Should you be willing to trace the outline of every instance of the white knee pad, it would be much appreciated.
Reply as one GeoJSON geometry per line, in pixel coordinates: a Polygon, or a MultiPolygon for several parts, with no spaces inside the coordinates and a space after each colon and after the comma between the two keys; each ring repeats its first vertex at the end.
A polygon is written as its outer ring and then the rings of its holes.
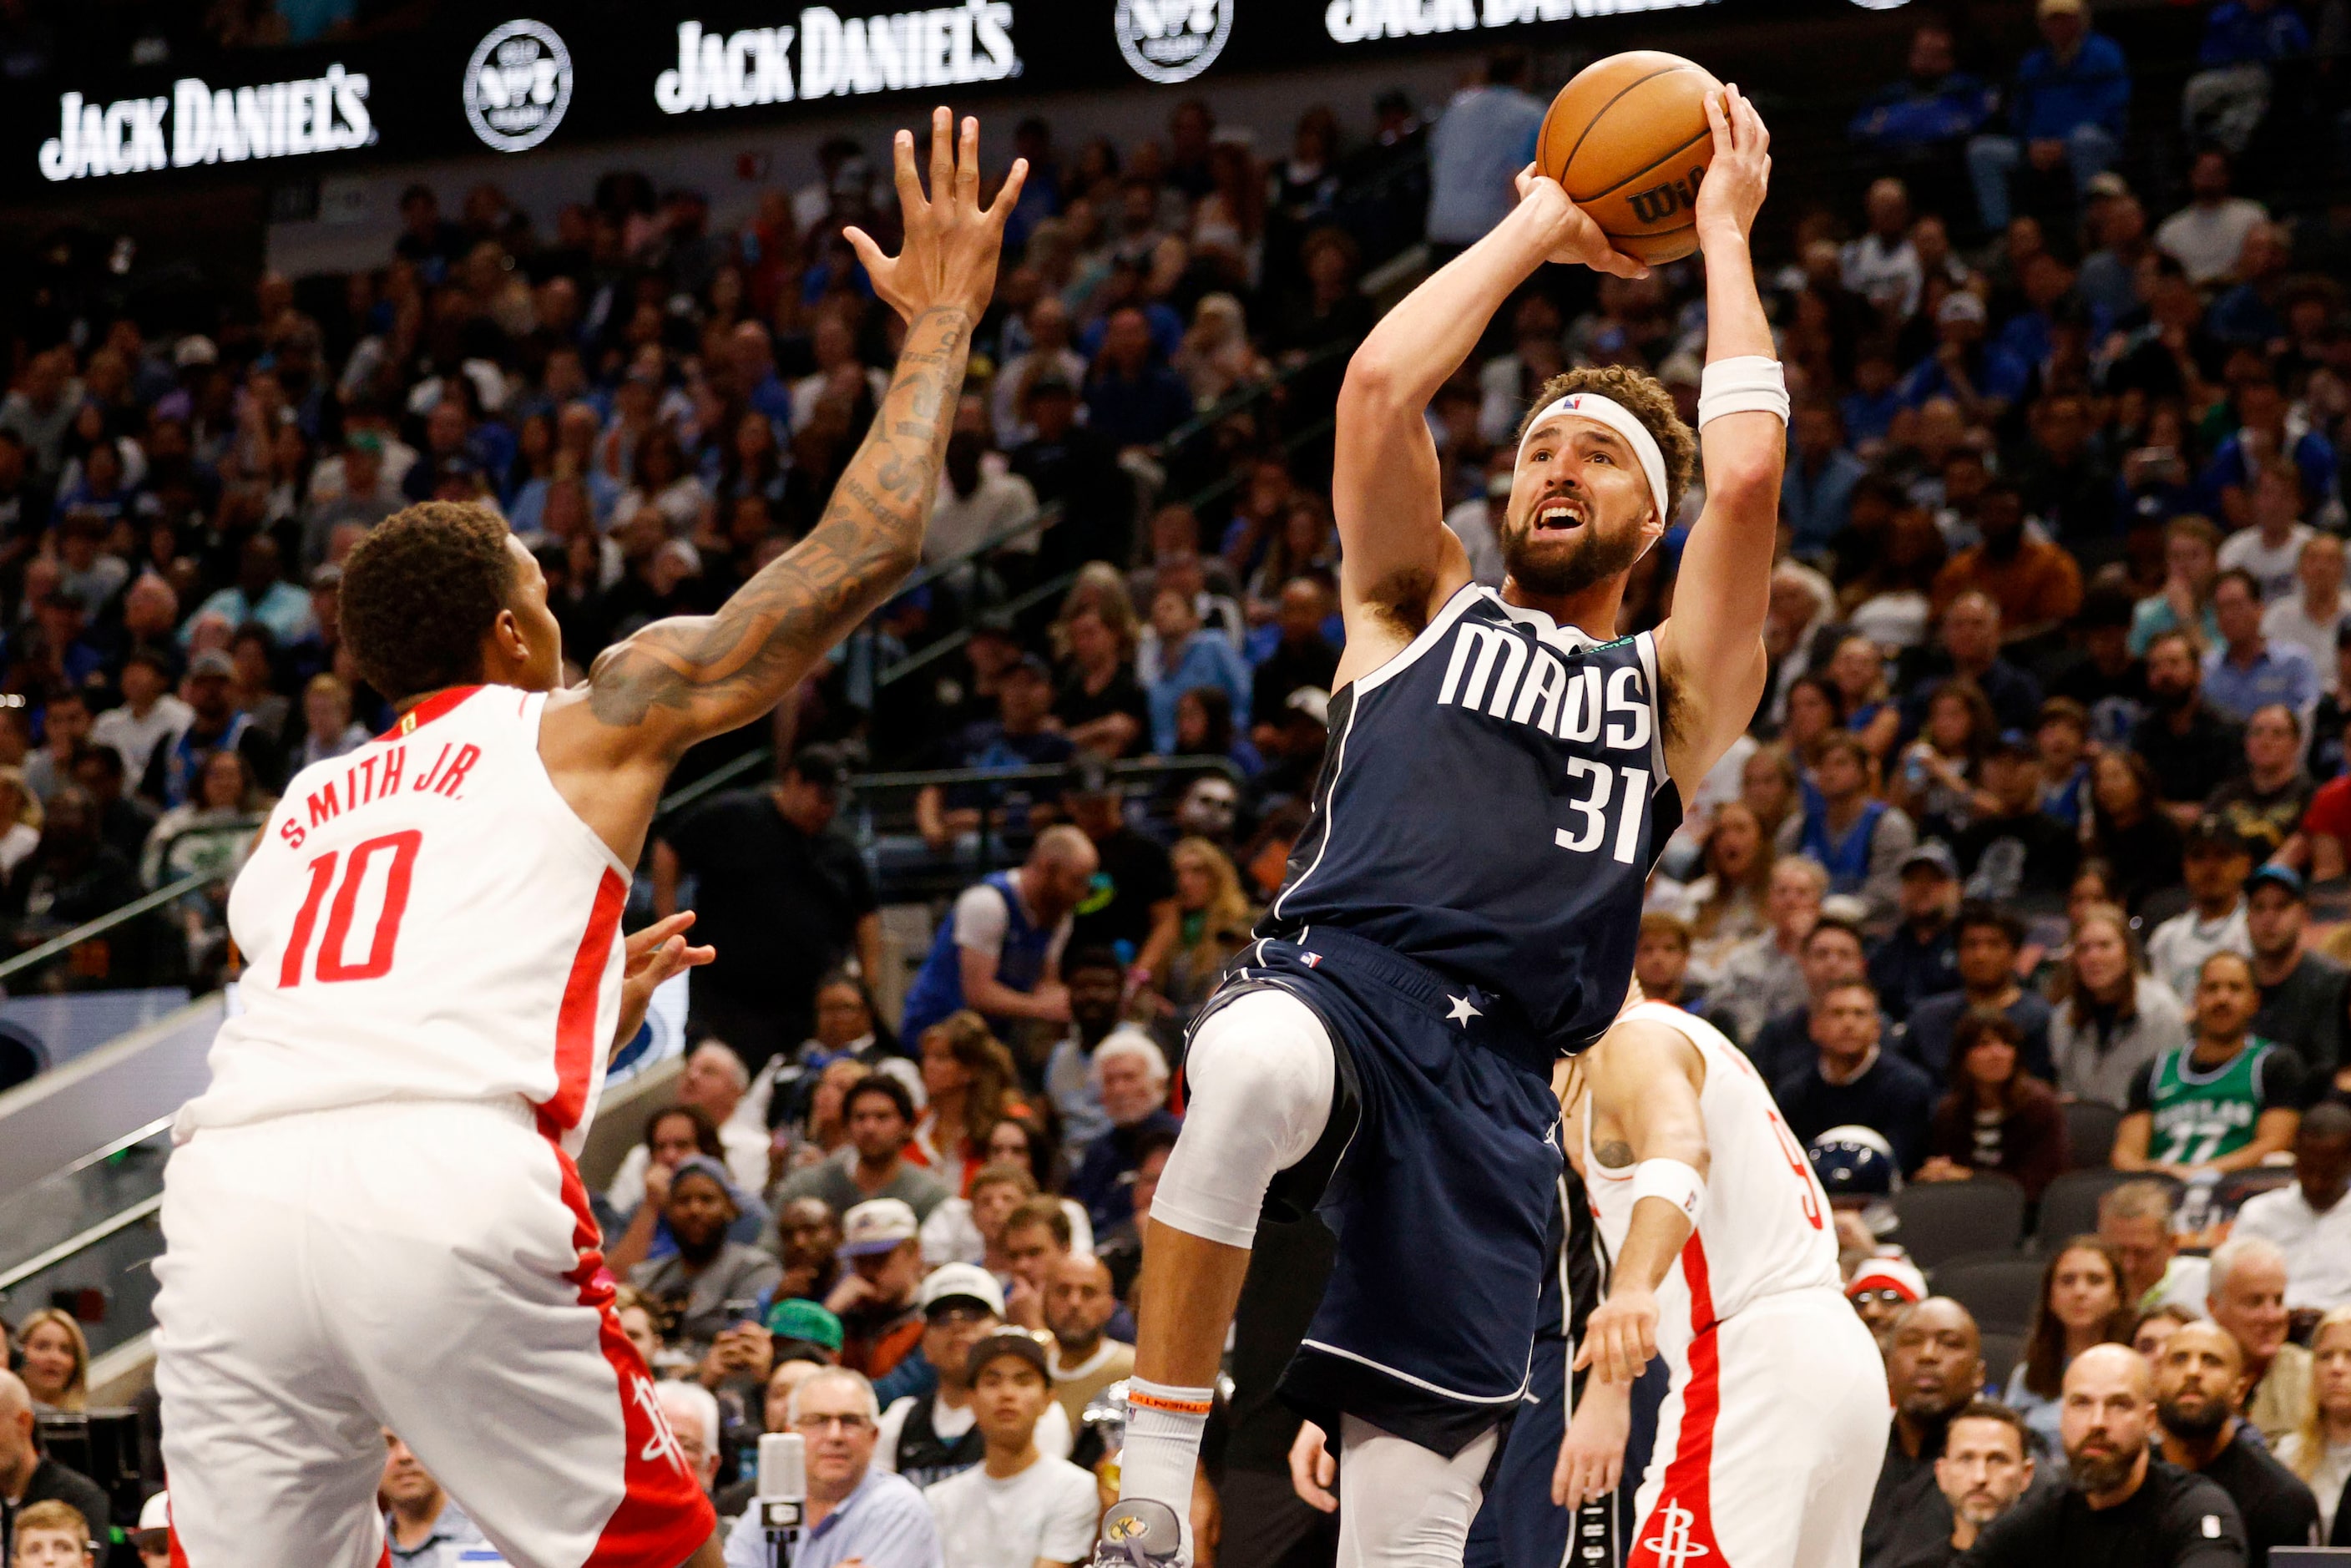
{"type": "Polygon", "coordinates": [[[1181,1134],[1162,1175],[1151,1208],[1152,1219],[1207,1239],[1243,1249],[1251,1246],[1267,1188],[1278,1172],[1302,1160],[1313,1148],[1328,1123],[1335,1080],[1335,1050],[1318,1017],[1297,998],[1277,988],[1247,991],[1218,1009],[1196,1030],[1184,1064],[1190,1097],[1181,1134]]]}
{"type": "Polygon", "coordinates": [[[1482,1501],[1481,1480],[1499,1442],[1499,1429],[1488,1430],[1450,1459],[1352,1416],[1343,1417],[1340,1467],[1341,1521],[1338,1568],[1459,1568],[1468,1531],[1482,1501]]]}

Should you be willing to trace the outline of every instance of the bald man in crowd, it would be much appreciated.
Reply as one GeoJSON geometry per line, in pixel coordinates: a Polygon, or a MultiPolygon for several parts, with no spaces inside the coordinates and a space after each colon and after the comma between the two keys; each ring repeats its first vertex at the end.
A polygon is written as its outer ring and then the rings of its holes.
{"type": "Polygon", "coordinates": [[[961,893],[908,991],[900,1034],[908,1041],[919,1040],[922,1031],[964,1007],[978,1011],[1001,1036],[1025,1019],[1066,1025],[1070,1019],[1067,990],[1060,979],[1060,962],[1076,908],[1086,894],[1100,862],[1093,845],[1084,833],[1065,823],[1041,831],[1025,862],[1016,869],[991,873],[961,893]]]}
{"type": "Polygon", "coordinates": [[[2199,1322],[2180,1325],[2165,1343],[2155,1365],[2155,1385],[2163,1458],[2219,1485],[2236,1505],[2246,1529],[2252,1568],[2265,1568],[2273,1547],[2317,1544],[2320,1511],[2312,1489],[2269,1454],[2232,1406],[2244,1375],[2242,1354],[2233,1336],[2214,1322],[2199,1322]]]}
{"type": "Polygon", "coordinates": [[[38,1451],[35,1443],[35,1418],[30,1393],[21,1379],[0,1364],[0,1561],[5,1561],[6,1524],[25,1508],[42,1501],[58,1501],[71,1506],[88,1521],[93,1539],[107,1540],[111,1513],[106,1494],[89,1479],[38,1451]]]}

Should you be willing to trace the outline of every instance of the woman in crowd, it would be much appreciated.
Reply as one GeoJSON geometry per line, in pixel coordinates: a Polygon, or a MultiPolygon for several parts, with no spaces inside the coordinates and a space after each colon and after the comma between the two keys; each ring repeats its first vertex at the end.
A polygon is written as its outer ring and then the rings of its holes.
{"type": "Polygon", "coordinates": [[[2275,1457],[2312,1489],[2319,1505],[2322,1535],[2334,1545],[2351,1544],[2351,1521],[2340,1508],[2347,1482],[2351,1484],[2351,1307],[2335,1307],[2321,1317],[2309,1344],[2314,1360],[2312,1397],[2300,1427],[2280,1440],[2275,1457]]]}
{"type": "Polygon", "coordinates": [[[716,487],[717,501],[730,506],[747,497],[758,497],[767,503],[771,516],[781,516],[787,490],[786,465],[773,421],[758,410],[746,410],[736,418],[720,464],[716,487]]]}
{"type": "Polygon", "coordinates": [[[952,1193],[963,1193],[972,1176],[987,1160],[986,1142],[989,1132],[1007,1113],[1019,1109],[1017,1071],[1009,1053],[977,1013],[964,1009],[922,1032],[920,1060],[926,1103],[913,1130],[911,1157],[933,1169],[952,1193]]]}
{"type": "Polygon", "coordinates": [[[225,941],[226,906],[232,883],[255,846],[256,827],[275,802],[256,786],[248,758],[235,747],[222,747],[204,758],[193,800],[165,812],[149,834],[141,869],[149,887],[158,887],[201,872],[212,880],[181,896],[174,907],[193,967],[200,972],[209,969],[218,946],[225,941]]]}
{"type": "Polygon", "coordinates": [[[2044,1269],[2022,1359],[2013,1370],[2002,1397],[2046,1443],[2052,1453],[2063,1451],[2059,1433],[2064,1371],[2081,1352],[2097,1344],[2129,1343],[2137,1315],[2124,1297],[2122,1266],[2105,1244],[2092,1235],[2071,1239],[2044,1269]]]}
{"type": "Polygon", "coordinates": [[[368,729],[352,718],[353,695],[349,685],[331,672],[322,672],[308,682],[303,692],[305,735],[287,769],[288,777],[317,762],[346,756],[371,739],[368,729]]]}
{"type": "Polygon", "coordinates": [[[1781,745],[1807,769],[1816,760],[1818,749],[1830,735],[1842,729],[1844,723],[1843,704],[1837,688],[1823,674],[1805,674],[1791,683],[1786,695],[1785,718],[1779,738],[1781,745]]]}
{"type": "Polygon", "coordinates": [[[1902,724],[1898,705],[1893,700],[1887,678],[1886,656],[1877,643],[1866,635],[1849,635],[1838,643],[1826,670],[1826,679],[1834,686],[1846,727],[1856,733],[1881,764],[1891,751],[1902,724]]]}
{"type": "Polygon", "coordinates": [[[655,1312],[642,1292],[632,1285],[616,1285],[612,1305],[614,1315],[625,1336],[637,1349],[649,1368],[656,1367],[664,1347],[655,1312]]]}
{"type": "Polygon", "coordinates": [[[518,531],[527,531],[526,525],[535,527],[543,506],[546,490],[553,476],[557,449],[555,424],[551,413],[542,411],[527,415],[517,431],[515,460],[500,479],[498,489],[501,506],[518,531]],[[526,517],[525,496],[530,497],[526,517]]]}
{"type": "Polygon", "coordinates": [[[1703,844],[1700,876],[1677,890],[1677,897],[1658,897],[1658,906],[1670,908],[1688,922],[1691,929],[1691,966],[1699,983],[1707,984],[1732,948],[1766,929],[1764,902],[1774,858],[1774,848],[1756,812],[1744,800],[1734,800],[1719,806],[1703,844]]]}
{"type": "Polygon", "coordinates": [[[953,1261],[978,1264],[1001,1276],[1009,1272],[1009,1260],[1001,1245],[1005,1219],[1040,1189],[1026,1165],[1007,1159],[984,1165],[972,1176],[966,1195],[946,1198],[922,1224],[920,1237],[925,1265],[934,1269],[953,1261]]]}
{"type": "Polygon", "coordinates": [[[1248,737],[1238,730],[1234,723],[1231,698],[1222,686],[1203,685],[1188,688],[1177,698],[1176,711],[1176,743],[1171,755],[1187,757],[1224,757],[1234,763],[1251,778],[1263,771],[1265,761],[1248,737]]]}
{"type": "Polygon", "coordinates": [[[18,1371],[33,1400],[37,1414],[78,1414],[88,1409],[89,1344],[78,1322],[69,1314],[57,1308],[45,1308],[29,1314],[20,1325],[16,1339],[22,1359],[18,1371]]]}
{"type": "Polygon", "coordinates": [[[2095,1101],[2119,1111],[2126,1109],[2130,1085],[2137,1071],[2166,1051],[2189,1046],[2186,1016],[2175,993],[2147,973],[2128,917],[2118,906],[2105,904],[2086,909],[2074,922],[2065,965],[2058,976],[2060,995],[2049,1025],[2049,1043],[2059,1091],[2066,1099],[2095,1101]]]}
{"type": "Polygon", "coordinates": [[[1968,1179],[1980,1170],[2015,1179],[2032,1202],[2067,1165],[2066,1132],[2061,1104],[2053,1088],[2020,1067],[2022,1031],[2006,1015],[1976,1013],[1960,1019],[1951,1040],[1949,1089],[1934,1110],[1929,1130],[1928,1155],[1916,1179],[1939,1181],[1968,1179]]]}
{"type": "Polygon", "coordinates": [[[658,513],[670,538],[686,538],[706,523],[714,503],[708,490],[688,466],[677,435],[667,423],[656,423],[647,430],[637,444],[632,484],[616,503],[611,520],[611,530],[622,529],[646,509],[658,513]]]}
{"type": "Polygon", "coordinates": [[[1921,838],[1954,839],[1980,811],[1991,809],[1994,803],[1977,790],[1976,775],[1980,759],[1997,736],[1997,719],[1980,687],[1969,679],[1956,678],[1941,683],[1928,702],[1918,738],[1905,749],[1892,782],[1891,798],[1912,820],[1921,838]]]}
{"type": "Polygon", "coordinates": [[[1128,755],[1148,733],[1148,700],[1134,673],[1136,625],[1122,583],[1115,605],[1105,595],[1066,610],[1056,628],[1056,641],[1063,653],[1062,670],[1053,712],[1073,746],[1112,759],[1128,755]]]}
{"type": "Polygon", "coordinates": [[[818,1163],[839,1151],[848,1142],[843,1101],[849,1087],[876,1070],[853,1055],[835,1059],[820,1071],[809,1095],[807,1110],[795,1131],[788,1122],[776,1129],[780,1159],[771,1155],[771,1167],[781,1165],[780,1177],[818,1163]]]}
{"type": "Polygon", "coordinates": [[[1062,1174],[1057,1140],[1050,1136],[1033,1111],[1023,1110],[1003,1115],[989,1129],[983,1145],[986,1164],[1018,1164],[1028,1169],[1039,1192],[1060,1190],[1062,1174]]]}
{"type": "Polygon", "coordinates": [[[1318,496],[1299,496],[1289,504],[1245,590],[1246,614],[1252,624],[1263,624],[1276,617],[1282,588],[1294,578],[1311,573],[1335,571],[1337,556],[1335,527],[1326,502],[1318,496]]]}
{"type": "Polygon", "coordinates": [[[1164,994],[1172,1009],[1171,1018],[1186,1024],[1218,982],[1226,962],[1249,940],[1254,914],[1232,861],[1217,846],[1204,838],[1186,837],[1170,852],[1180,915],[1178,945],[1172,960],[1164,994]]]}
{"type": "Polygon", "coordinates": [[[2118,880],[2116,903],[2134,910],[2148,894],[2180,883],[2183,841],[2179,826],[2162,808],[2158,783],[2149,764],[2138,753],[2117,747],[2104,749],[2092,764],[2087,850],[2112,867],[2118,880]]]}
{"type": "Polygon", "coordinates": [[[277,691],[277,642],[267,628],[255,621],[235,628],[228,646],[234,668],[233,693],[236,708],[246,716],[251,725],[276,742],[283,736],[292,706],[288,698],[277,691]]]}
{"type": "Polygon", "coordinates": [[[1754,815],[1764,847],[1774,845],[1782,823],[1801,807],[1801,781],[1798,765],[1786,743],[1763,746],[1752,753],[1742,767],[1740,800],[1754,815]]]}
{"type": "Polygon", "coordinates": [[[1240,388],[1265,380],[1270,369],[1249,339],[1241,302],[1229,293],[1217,292],[1203,297],[1196,308],[1195,318],[1174,358],[1173,368],[1185,379],[1196,408],[1205,411],[1240,388]]]}

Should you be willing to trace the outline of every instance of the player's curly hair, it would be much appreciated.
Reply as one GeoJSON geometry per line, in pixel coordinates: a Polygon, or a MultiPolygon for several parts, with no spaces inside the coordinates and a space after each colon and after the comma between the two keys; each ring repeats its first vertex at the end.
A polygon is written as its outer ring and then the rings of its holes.
{"type": "Polygon", "coordinates": [[[1655,438],[1663,455],[1669,494],[1661,512],[1669,526],[1694,476],[1698,447],[1695,433],[1681,419],[1673,396],[1660,382],[1642,371],[1619,365],[1573,368],[1548,380],[1536,394],[1512,439],[1522,440],[1529,425],[1540,413],[1561,397],[1580,392],[1597,393],[1623,405],[1655,438]]]}
{"type": "Polygon", "coordinates": [[[515,567],[506,543],[509,530],[497,513],[480,504],[431,500],[408,507],[382,521],[357,544],[346,561],[340,591],[341,632],[367,681],[393,705],[445,686],[478,682],[483,676],[481,644],[514,590],[515,567]]]}

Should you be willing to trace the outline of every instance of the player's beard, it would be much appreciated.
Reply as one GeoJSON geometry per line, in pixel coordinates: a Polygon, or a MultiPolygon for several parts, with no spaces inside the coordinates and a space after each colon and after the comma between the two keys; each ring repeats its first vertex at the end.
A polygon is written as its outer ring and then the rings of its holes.
{"type": "Polygon", "coordinates": [[[1521,591],[1543,598],[1568,598],[1629,571],[1644,551],[1641,531],[1636,525],[1610,535],[1593,520],[1558,538],[1562,530],[1539,529],[1531,517],[1501,539],[1501,551],[1508,574],[1521,591]]]}

